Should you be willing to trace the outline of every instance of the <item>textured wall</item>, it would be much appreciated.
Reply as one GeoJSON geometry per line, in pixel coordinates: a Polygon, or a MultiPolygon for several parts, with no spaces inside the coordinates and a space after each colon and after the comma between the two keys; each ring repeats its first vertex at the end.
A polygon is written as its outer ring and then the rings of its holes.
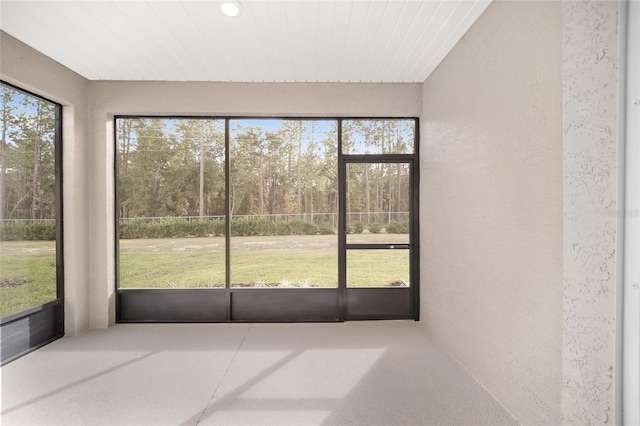
{"type": "Polygon", "coordinates": [[[561,411],[562,273],[562,4],[558,2],[511,2],[494,1],[485,12],[425,83],[423,114],[421,122],[421,323],[523,424],[558,424],[561,411]]]}
{"type": "Polygon", "coordinates": [[[601,2],[571,1],[564,3],[564,189],[564,320],[562,413],[564,422],[572,424],[614,424],[614,394],[616,279],[617,168],[618,46],[618,2],[606,1],[601,2]]]}
{"type": "Polygon", "coordinates": [[[113,116],[119,114],[232,115],[243,116],[395,116],[414,117],[420,115],[422,107],[422,84],[396,84],[258,83],[182,83],[160,82],[91,82],[90,106],[92,147],[91,152],[91,201],[92,210],[91,277],[91,328],[107,328],[115,319],[114,285],[115,281],[114,210],[113,166],[114,162],[113,116]]]}
{"type": "Polygon", "coordinates": [[[88,103],[89,81],[5,33],[0,31],[0,73],[3,80],[57,102],[63,106],[63,175],[65,295],[65,332],[71,336],[89,328],[89,264],[88,259],[89,237],[88,170],[87,164],[88,152],[87,134],[88,124],[88,103]]]}

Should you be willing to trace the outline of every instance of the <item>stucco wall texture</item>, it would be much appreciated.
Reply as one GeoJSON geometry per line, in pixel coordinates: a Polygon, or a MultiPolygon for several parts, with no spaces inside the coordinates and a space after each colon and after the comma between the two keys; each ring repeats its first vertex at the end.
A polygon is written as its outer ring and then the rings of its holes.
{"type": "Polygon", "coordinates": [[[312,83],[226,83],[93,81],[91,85],[90,103],[91,161],[92,172],[91,191],[91,221],[92,225],[91,258],[91,328],[105,328],[115,323],[115,265],[113,175],[114,171],[113,114],[256,116],[310,117],[375,116],[418,117],[422,108],[422,84],[312,83]]]}
{"type": "Polygon", "coordinates": [[[566,424],[615,424],[616,302],[617,256],[616,242],[621,236],[618,227],[619,208],[618,193],[618,98],[619,38],[618,15],[619,2],[563,1],[564,87],[564,321],[562,413],[566,424]]]}
{"type": "Polygon", "coordinates": [[[558,2],[524,2],[494,1],[425,83],[421,137],[421,322],[479,382],[523,424],[558,424],[561,416],[562,336],[562,208],[563,204],[562,159],[562,4],[558,2]]]}

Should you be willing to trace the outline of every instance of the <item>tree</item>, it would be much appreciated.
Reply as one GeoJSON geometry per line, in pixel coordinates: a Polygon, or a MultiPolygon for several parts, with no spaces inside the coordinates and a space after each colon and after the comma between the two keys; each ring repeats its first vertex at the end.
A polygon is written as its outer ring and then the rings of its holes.
{"type": "Polygon", "coordinates": [[[55,108],[51,103],[3,86],[3,120],[0,180],[0,185],[2,194],[0,206],[3,219],[55,219],[55,108]]]}
{"type": "Polygon", "coordinates": [[[202,218],[210,214],[224,214],[224,122],[220,120],[196,119],[119,119],[118,124],[119,162],[119,193],[121,217],[190,216],[198,216],[202,218]]]}
{"type": "Polygon", "coordinates": [[[7,141],[9,128],[15,109],[14,103],[16,91],[2,85],[0,88],[0,95],[2,102],[0,114],[0,118],[2,127],[1,134],[0,157],[0,222],[4,219],[7,206],[5,195],[6,187],[6,174],[7,174],[6,159],[7,141]]]}
{"type": "MultiPolygon", "coordinates": [[[[120,206],[121,217],[196,216],[201,219],[212,214],[225,215],[225,162],[229,161],[230,174],[229,193],[231,215],[308,214],[314,221],[319,213],[336,213],[338,205],[337,122],[319,120],[264,120],[264,125],[257,121],[230,120],[230,158],[225,160],[224,121],[204,119],[142,119],[122,119],[118,122],[120,206]]],[[[406,207],[408,184],[406,171],[402,164],[359,163],[348,166],[347,212],[361,212],[367,224],[381,219],[374,213],[386,213],[386,221],[391,221],[393,211],[406,207]]],[[[346,153],[383,153],[406,152],[411,123],[401,120],[343,120],[343,146],[346,153]]]]}

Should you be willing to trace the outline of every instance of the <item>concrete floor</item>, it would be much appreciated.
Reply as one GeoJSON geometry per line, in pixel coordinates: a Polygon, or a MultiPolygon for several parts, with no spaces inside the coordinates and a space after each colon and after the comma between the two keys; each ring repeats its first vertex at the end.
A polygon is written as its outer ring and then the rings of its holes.
{"type": "Polygon", "coordinates": [[[415,425],[517,424],[513,418],[453,360],[430,340],[420,324],[410,321],[316,324],[125,324],[75,337],[61,339],[1,368],[2,397],[2,424],[74,424],[271,425],[415,425]]]}

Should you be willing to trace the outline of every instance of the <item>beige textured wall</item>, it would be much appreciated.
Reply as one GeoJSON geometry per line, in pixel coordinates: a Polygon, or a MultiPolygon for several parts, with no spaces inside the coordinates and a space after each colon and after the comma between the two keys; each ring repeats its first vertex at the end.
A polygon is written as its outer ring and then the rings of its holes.
{"type": "Polygon", "coordinates": [[[564,323],[562,408],[563,422],[567,424],[615,424],[616,321],[623,319],[616,316],[617,242],[621,237],[618,221],[624,212],[618,197],[618,83],[619,51],[618,2],[606,1],[566,1],[563,6],[564,36],[564,211],[564,323]]]}
{"type": "Polygon", "coordinates": [[[67,335],[74,335],[89,329],[89,211],[88,194],[89,182],[87,133],[88,127],[88,101],[89,81],[5,33],[0,31],[0,77],[5,81],[57,102],[63,106],[63,192],[64,215],[63,219],[64,235],[65,299],[65,331],[67,335]]]}
{"type": "Polygon", "coordinates": [[[339,84],[317,83],[193,83],[149,82],[104,82],[91,83],[90,109],[91,123],[90,129],[92,142],[91,155],[91,204],[92,208],[91,275],[91,328],[106,328],[115,321],[114,283],[115,279],[114,267],[115,251],[114,242],[113,167],[114,155],[113,130],[113,116],[120,114],[149,114],[259,116],[399,116],[412,117],[420,115],[422,108],[422,84],[339,84]]]}
{"type": "Polygon", "coordinates": [[[421,122],[421,319],[423,324],[479,382],[523,424],[558,424],[561,413],[562,338],[562,202],[562,6],[560,2],[494,1],[425,83],[423,114],[421,122]]]}

